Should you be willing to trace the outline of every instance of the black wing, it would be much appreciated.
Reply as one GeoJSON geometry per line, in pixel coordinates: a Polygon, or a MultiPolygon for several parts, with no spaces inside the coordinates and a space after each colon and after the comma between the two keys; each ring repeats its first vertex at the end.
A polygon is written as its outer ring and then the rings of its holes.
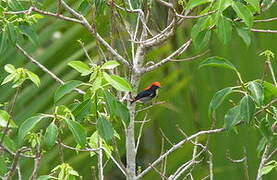
{"type": "Polygon", "coordinates": [[[132,102],[132,103],[142,98],[146,97],[153,96],[153,93],[150,91],[146,91],[148,90],[144,91],[143,91],[138,94],[134,99],[132,102]]]}

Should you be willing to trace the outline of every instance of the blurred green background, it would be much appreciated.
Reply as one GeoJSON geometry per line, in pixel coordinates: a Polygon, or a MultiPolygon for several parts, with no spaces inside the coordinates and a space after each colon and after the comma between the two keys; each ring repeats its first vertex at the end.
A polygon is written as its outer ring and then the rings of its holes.
{"type": "MultiPolygon", "coordinates": [[[[238,67],[245,81],[253,80],[261,77],[263,70],[263,58],[259,57],[259,53],[267,48],[277,54],[277,34],[252,33],[252,42],[250,48],[246,46],[237,34],[233,31],[232,42],[225,46],[220,43],[214,33],[209,46],[209,52],[206,56],[190,62],[170,62],[161,68],[143,76],[141,83],[141,89],[153,81],[160,81],[163,87],[160,91],[158,101],[166,101],[165,104],[156,106],[147,111],[151,121],[146,124],[137,158],[138,166],[145,167],[160,155],[161,139],[160,127],[172,142],[176,143],[184,137],[176,129],[177,124],[189,135],[201,130],[205,130],[210,128],[211,123],[207,116],[209,102],[215,92],[223,88],[236,85],[237,81],[234,73],[220,69],[208,68],[198,69],[199,62],[209,56],[220,56],[229,60],[238,67]]],[[[63,80],[80,79],[79,74],[67,66],[68,61],[77,60],[87,61],[77,41],[81,39],[85,42],[88,50],[93,59],[97,59],[97,50],[94,38],[89,35],[85,29],[78,25],[48,17],[46,17],[38,23],[37,28],[40,43],[38,47],[28,43],[23,44],[24,48],[43,64],[63,80]]],[[[238,128],[239,133],[228,132],[212,135],[209,147],[213,154],[215,179],[234,180],[245,179],[242,164],[233,164],[226,159],[225,152],[229,149],[232,157],[236,159],[243,157],[243,147],[247,149],[250,179],[255,179],[259,160],[256,148],[261,137],[258,130],[242,126],[238,128]]],[[[7,75],[2,66],[9,63],[18,67],[23,66],[32,70],[41,77],[41,87],[37,88],[31,83],[25,86],[16,104],[14,113],[16,122],[21,123],[27,118],[37,113],[46,113],[52,111],[54,91],[59,84],[42,71],[32,64],[13,47],[9,47],[5,54],[0,57],[0,81],[7,75]]],[[[189,38],[192,21],[185,23],[178,29],[176,35],[160,47],[149,51],[146,59],[157,61],[166,56],[178,46],[189,38]]],[[[88,153],[76,153],[65,149],[65,160],[86,179],[91,179],[91,167],[96,165],[96,157],[90,158],[88,153]]],[[[191,144],[186,144],[180,149],[173,153],[168,159],[167,168],[167,175],[174,171],[178,166],[191,158],[192,148],[191,144]]],[[[54,148],[45,154],[40,168],[39,175],[46,174],[59,163],[58,148],[54,148]]],[[[208,175],[208,166],[206,157],[204,162],[197,166],[193,173],[196,180],[208,175]]],[[[0,86],[0,101],[4,102],[9,100],[15,92],[9,85],[0,86]]],[[[120,172],[109,162],[105,170],[106,179],[122,179],[120,172]]],[[[224,113],[232,104],[226,101],[218,112],[216,127],[222,127],[224,113]]],[[[108,15],[101,17],[100,28],[101,34],[109,40],[109,36],[105,32],[109,26],[108,15]]],[[[255,27],[263,29],[277,29],[277,21],[265,23],[256,23],[255,27]]],[[[261,19],[277,16],[277,3],[271,9],[257,18],[261,19]]],[[[24,177],[31,174],[32,161],[22,160],[24,177]]],[[[191,45],[187,52],[180,57],[184,58],[198,54],[191,45]]],[[[49,11],[55,8],[54,0],[45,0],[45,6],[49,11]]],[[[64,134],[64,143],[74,145],[73,137],[69,134],[64,134]]],[[[143,179],[160,179],[156,172],[147,174],[143,179]]],[[[124,160],[124,136],[119,143],[122,156],[124,160]]],[[[78,95],[74,94],[62,102],[69,104],[78,95]]],[[[277,175],[276,171],[263,178],[274,180],[277,175]]],[[[273,64],[274,69],[277,73],[277,62],[275,57],[273,64]]],[[[158,8],[157,14],[163,15],[163,8],[158,8]]],[[[137,120],[141,120],[144,114],[140,113],[137,120]]],[[[71,1],[73,6],[77,6],[79,2],[71,1]]],[[[171,145],[167,143],[165,147],[169,149],[171,145]]],[[[204,136],[201,140],[205,140],[204,136]]]]}

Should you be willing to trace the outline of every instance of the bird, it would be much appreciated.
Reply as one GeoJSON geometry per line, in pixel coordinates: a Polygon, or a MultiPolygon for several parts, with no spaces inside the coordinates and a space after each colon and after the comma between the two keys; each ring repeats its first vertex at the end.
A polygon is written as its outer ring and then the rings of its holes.
{"type": "Polygon", "coordinates": [[[157,93],[157,89],[161,88],[161,86],[160,82],[152,82],[154,83],[150,83],[152,84],[146,88],[141,92],[137,94],[135,98],[131,101],[131,104],[137,101],[140,101],[142,103],[147,103],[151,102],[151,101],[155,96],[156,98],[157,93]]]}

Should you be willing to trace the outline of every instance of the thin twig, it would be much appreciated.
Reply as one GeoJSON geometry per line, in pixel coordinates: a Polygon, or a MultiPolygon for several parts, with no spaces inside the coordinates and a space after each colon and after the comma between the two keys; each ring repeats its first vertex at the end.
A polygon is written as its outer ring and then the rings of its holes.
{"type": "Polygon", "coordinates": [[[205,55],[210,51],[208,50],[204,52],[195,56],[187,58],[181,59],[171,59],[170,61],[174,62],[178,62],[189,61],[196,59],[205,55]]]}
{"type": "Polygon", "coordinates": [[[178,49],[171,54],[167,57],[159,62],[151,66],[144,69],[144,71],[143,69],[141,73],[145,73],[156,69],[162,65],[168,62],[173,58],[176,56],[178,56],[184,52],[184,50],[185,52],[191,43],[192,41],[191,39],[189,40],[185,43],[178,49]]]}
{"type": "Polygon", "coordinates": [[[264,167],[265,166],[269,151],[271,145],[270,143],[266,145],[262,156],[261,159],[259,166],[257,175],[256,180],[262,180],[263,173],[262,175],[262,170],[264,167]]]}
{"type": "Polygon", "coordinates": [[[92,65],[93,63],[93,61],[90,57],[87,50],[84,45],[85,44],[81,41],[79,41],[79,43],[81,46],[84,52],[84,53],[90,62],[92,65]]]}
{"type": "Polygon", "coordinates": [[[272,78],[273,81],[275,86],[277,87],[277,82],[275,76],[274,69],[273,71],[272,63],[271,63],[270,59],[266,61],[266,65],[267,64],[271,74],[272,78]]]}
{"type": "Polygon", "coordinates": [[[12,12],[4,12],[4,14],[12,15],[21,14],[30,14],[31,11],[36,12],[43,15],[50,16],[63,20],[67,21],[81,24],[81,21],[77,19],[68,17],[62,15],[57,13],[53,13],[46,11],[41,10],[35,7],[32,6],[27,10],[12,12]]]}
{"type": "MultiPolygon", "coordinates": [[[[100,151],[101,149],[105,151],[111,158],[113,162],[114,162],[124,175],[126,174],[125,170],[121,167],[119,163],[115,160],[111,154],[107,151],[106,150],[105,148],[101,147],[93,149],[91,148],[80,149],[69,146],[62,143],[60,143],[61,146],[68,149],[81,152],[93,152],[100,151]]],[[[57,144],[60,142],[56,142],[57,144]]]]}
{"type": "Polygon", "coordinates": [[[147,110],[157,105],[163,104],[167,101],[159,101],[161,102],[156,102],[142,109],[137,110],[137,113],[147,110]]]}
{"type": "Polygon", "coordinates": [[[18,163],[17,168],[18,180],[22,180],[22,177],[20,165],[18,163]]]}
{"type": "MultiPolygon", "coordinates": [[[[217,128],[219,129],[214,129],[202,131],[200,131],[184,139],[178,143],[176,144],[167,151],[152,163],[152,166],[155,166],[161,162],[165,157],[169,155],[176,150],[180,148],[187,142],[197,137],[208,134],[213,134],[225,131],[226,130],[228,130],[225,128],[217,128]]],[[[138,175],[137,178],[141,178],[148,173],[151,169],[151,167],[148,167],[138,175]]],[[[241,124],[242,123],[238,123],[237,125],[241,124]]]]}
{"type": "Polygon", "coordinates": [[[167,177],[157,169],[153,166],[150,164],[148,165],[163,178],[166,179],[168,179],[168,177],[167,177]]]}
{"type": "Polygon", "coordinates": [[[147,120],[147,114],[146,114],[143,120],[139,130],[139,134],[137,139],[136,148],[136,153],[138,150],[138,146],[139,148],[140,141],[142,134],[144,125],[147,120]]]}
{"type": "Polygon", "coordinates": [[[255,22],[259,22],[257,23],[262,22],[269,22],[277,20],[277,17],[272,17],[274,18],[263,19],[253,21],[255,22]]]}
{"type": "Polygon", "coordinates": [[[217,11],[215,10],[213,11],[211,11],[201,15],[191,16],[183,15],[176,13],[176,16],[181,18],[188,19],[196,19],[210,15],[215,13],[217,11]]]}
{"type": "Polygon", "coordinates": [[[73,9],[62,0],[61,1],[61,5],[71,14],[82,22],[81,24],[99,41],[109,52],[115,56],[118,61],[124,64],[128,67],[130,68],[130,66],[129,62],[118,53],[117,54],[116,50],[111,47],[108,43],[108,42],[103,39],[95,30],[88,22],[86,18],[73,9]]]}
{"type": "Polygon", "coordinates": [[[277,155],[277,148],[275,148],[268,156],[266,160],[266,162],[270,160],[270,158],[272,158],[276,153],[277,155]]]}
{"type": "Polygon", "coordinates": [[[102,145],[102,139],[101,141],[99,134],[98,136],[98,146],[100,149],[101,150],[97,151],[98,155],[98,163],[97,161],[98,166],[99,180],[104,180],[104,175],[103,170],[104,172],[103,161],[103,153],[102,148],[103,150],[102,145]]]}
{"type": "Polygon", "coordinates": [[[277,33],[277,30],[271,30],[257,29],[251,28],[251,31],[255,32],[266,33],[277,33]]]}
{"type": "Polygon", "coordinates": [[[169,8],[173,8],[173,4],[162,0],[156,0],[157,2],[169,8]]]}
{"type": "MultiPolygon", "coordinates": [[[[43,65],[36,60],[23,49],[20,45],[16,44],[16,47],[21,51],[24,56],[28,58],[31,62],[38,66],[38,67],[49,75],[54,79],[61,84],[65,84],[65,82],[58,77],[43,65]]],[[[75,89],[76,91],[81,94],[85,94],[85,92],[80,89],[76,88],[75,89]]]]}
{"type": "Polygon", "coordinates": [[[29,148],[24,147],[20,148],[19,150],[17,150],[13,159],[13,161],[9,171],[7,172],[4,179],[11,180],[14,173],[17,168],[18,163],[20,158],[20,154],[25,152],[29,150],[27,149],[29,148]]]}
{"type": "Polygon", "coordinates": [[[84,149],[80,149],[69,146],[57,141],[56,143],[61,145],[62,147],[73,150],[83,152],[93,152],[98,151],[102,148],[97,148],[93,149],[89,148],[84,149]]]}
{"type": "MultiPolygon", "coordinates": [[[[13,112],[16,101],[20,91],[21,87],[19,87],[21,86],[17,87],[15,94],[10,106],[9,112],[10,116],[12,116],[12,112],[13,112]]],[[[1,146],[4,140],[4,139],[8,132],[10,123],[11,122],[11,118],[9,118],[7,123],[3,131],[3,134],[0,141],[0,146],[1,146]]]]}
{"type": "Polygon", "coordinates": [[[41,161],[41,157],[40,146],[37,146],[36,149],[36,158],[34,160],[34,166],[32,174],[30,178],[30,180],[35,180],[37,177],[37,175],[39,167],[41,161]]]}
{"type": "Polygon", "coordinates": [[[161,128],[159,128],[160,131],[163,138],[172,146],[174,146],[174,145],[169,139],[169,137],[168,139],[161,128]]]}

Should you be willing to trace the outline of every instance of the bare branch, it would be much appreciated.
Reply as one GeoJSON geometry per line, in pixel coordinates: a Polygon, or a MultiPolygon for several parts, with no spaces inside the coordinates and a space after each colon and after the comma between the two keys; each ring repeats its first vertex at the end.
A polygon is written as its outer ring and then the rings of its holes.
{"type": "Polygon", "coordinates": [[[262,175],[263,177],[262,170],[264,167],[265,166],[269,151],[271,144],[267,144],[265,147],[261,160],[259,166],[257,175],[256,180],[262,180],[262,175]]]}
{"type": "Polygon", "coordinates": [[[178,49],[175,51],[170,55],[164,59],[157,63],[151,66],[146,68],[144,70],[143,69],[141,73],[143,73],[151,71],[170,61],[172,58],[181,54],[188,48],[192,41],[191,39],[189,40],[185,43],[178,49]]]}
{"type": "Polygon", "coordinates": [[[102,147],[97,148],[93,149],[90,148],[80,149],[69,146],[62,143],[56,142],[56,143],[61,145],[62,147],[72,150],[82,152],[93,152],[100,151],[101,149],[105,151],[111,158],[113,162],[114,162],[124,175],[126,175],[126,172],[125,171],[120,165],[108,151],[106,151],[106,149],[102,147]]]}
{"type": "Polygon", "coordinates": [[[209,166],[209,174],[210,180],[213,180],[213,154],[212,153],[208,151],[209,157],[209,162],[208,160],[209,166]]]}
{"type": "Polygon", "coordinates": [[[142,134],[143,128],[146,121],[147,123],[147,114],[146,114],[143,120],[139,130],[139,134],[137,140],[136,149],[136,153],[138,150],[138,146],[139,148],[140,141],[142,134]]]}
{"type": "Polygon", "coordinates": [[[163,178],[168,179],[166,176],[153,166],[150,164],[148,165],[163,178]]]}
{"type": "Polygon", "coordinates": [[[4,177],[4,179],[9,180],[11,180],[14,173],[16,171],[19,159],[20,159],[21,153],[23,153],[29,150],[27,149],[29,148],[24,147],[20,148],[20,149],[16,151],[15,156],[14,156],[12,164],[9,170],[4,177]]]}
{"type": "Polygon", "coordinates": [[[102,144],[102,140],[101,142],[100,137],[98,134],[98,146],[100,149],[101,150],[97,151],[98,157],[98,163],[97,161],[98,166],[99,180],[104,180],[104,176],[103,169],[104,171],[103,162],[103,153],[102,148],[103,150],[102,144]]]}
{"type": "Polygon", "coordinates": [[[205,55],[210,51],[208,50],[204,52],[195,56],[187,58],[181,59],[172,59],[169,61],[176,62],[191,61],[196,59],[205,55]]]}
{"type": "Polygon", "coordinates": [[[170,139],[166,137],[166,136],[161,128],[159,128],[160,131],[163,138],[172,146],[174,146],[174,145],[170,140],[170,139]]]}
{"type": "Polygon", "coordinates": [[[274,18],[263,19],[253,21],[255,22],[259,22],[257,23],[262,22],[269,22],[277,20],[277,17],[272,17],[274,18]]]}
{"type": "Polygon", "coordinates": [[[272,158],[276,153],[277,155],[277,148],[275,148],[268,156],[266,160],[266,162],[270,160],[270,158],[272,158]]]}
{"type": "Polygon", "coordinates": [[[231,158],[229,150],[226,152],[226,158],[233,163],[243,163],[244,171],[245,176],[246,180],[249,180],[248,166],[248,162],[247,157],[246,149],[245,147],[243,148],[244,152],[244,157],[240,159],[235,159],[231,158]]]}
{"type": "Polygon", "coordinates": [[[277,102],[277,98],[275,99],[274,99],[271,101],[266,105],[256,112],[255,112],[254,116],[256,116],[264,111],[272,105],[276,103],[277,102]]]}
{"type": "MultiPolygon", "coordinates": [[[[161,162],[165,157],[169,155],[176,150],[180,148],[187,142],[197,137],[208,134],[213,134],[225,131],[227,129],[223,128],[218,128],[220,129],[214,129],[210,130],[200,131],[192,135],[187,138],[183,139],[183,140],[176,144],[162,155],[152,163],[151,162],[152,166],[155,166],[161,162]]],[[[151,167],[148,167],[138,175],[137,178],[141,178],[151,170],[151,167]]]]}
{"type": "Polygon", "coordinates": [[[93,61],[90,57],[87,50],[84,45],[85,44],[81,41],[79,41],[79,43],[81,46],[84,52],[84,53],[90,62],[92,65],[93,63],[93,61]]]}
{"type": "Polygon", "coordinates": [[[41,157],[40,146],[37,146],[36,149],[36,156],[34,162],[34,166],[32,174],[30,178],[30,180],[35,180],[37,178],[37,174],[41,160],[41,157]]]}
{"type": "Polygon", "coordinates": [[[93,152],[98,151],[102,148],[97,148],[93,149],[89,148],[81,149],[75,148],[64,144],[60,142],[56,142],[56,143],[61,145],[62,147],[72,150],[83,152],[93,152]]]}
{"type": "Polygon", "coordinates": [[[31,12],[36,12],[43,15],[50,16],[63,20],[75,23],[77,23],[81,24],[82,22],[80,20],[73,18],[68,17],[57,13],[54,13],[46,11],[41,10],[35,7],[32,6],[27,10],[12,12],[4,12],[4,14],[12,15],[21,14],[31,14],[31,12]]]}
{"type": "Polygon", "coordinates": [[[251,31],[255,32],[266,33],[277,33],[277,30],[270,30],[256,29],[252,28],[251,31]]]}
{"type": "Polygon", "coordinates": [[[142,24],[147,31],[152,37],[153,35],[153,34],[149,28],[146,23],[144,12],[143,13],[142,9],[129,9],[121,7],[118,5],[114,3],[115,7],[116,7],[121,10],[131,13],[138,13],[138,16],[142,24]]]}
{"type": "Polygon", "coordinates": [[[162,0],[156,0],[157,2],[169,8],[173,9],[174,8],[172,3],[167,2],[162,0]]]}
{"type": "Polygon", "coordinates": [[[147,110],[157,105],[163,104],[167,101],[159,101],[161,102],[156,102],[142,109],[137,110],[137,113],[147,110]]]}
{"type": "Polygon", "coordinates": [[[210,15],[216,12],[215,10],[213,11],[211,11],[201,15],[191,16],[183,15],[176,13],[176,16],[184,19],[196,19],[210,15]]]}
{"type": "Polygon", "coordinates": [[[81,24],[99,41],[103,46],[105,46],[108,51],[115,56],[117,60],[124,64],[128,67],[130,68],[130,66],[129,62],[118,53],[102,38],[88,22],[86,18],[82,15],[80,14],[69,6],[62,0],[61,1],[61,5],[71,14],[75,17],[81,20],[81,24]]]}

